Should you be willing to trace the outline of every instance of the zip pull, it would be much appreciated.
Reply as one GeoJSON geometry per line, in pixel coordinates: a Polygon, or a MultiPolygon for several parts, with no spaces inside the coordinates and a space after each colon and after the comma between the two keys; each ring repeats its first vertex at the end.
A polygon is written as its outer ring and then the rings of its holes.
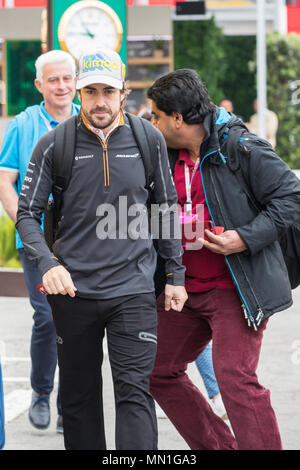
{"type": "Polygon", "coordinates": [[[248,321],[248,325],[251,326],[252,326],[255,331],[257,331],[257,326],[255,320],[252,316],[249,317],[250,323],[250,325],[248,321]]]}
{"type": "Polygon", "coordinates": [[[261,309],[262,308],[259,308],[257,317],[256,318],[256,322],[257,326],[259,326],[261,322],[264,315],[261,309]]]}
{"type": "Polygon", "coordinates": [[[246,309],[244,304],[241,305],[241,306],[243,310],[245,319],[248,319],[248,313],[246,309]]]}
{"type": "Polygon", "coordinates": [[[242,307],[244,314],[244,316],[247,321],[248,325],[248,327],[253,327],[256,332],[257,330],[257,326],[253,317],[250,316],[246,309],[245,305],[243,304],[242,303],[242,307]]]}
{"type": "Polygon", "coordinates": [[[251,324],[250,320],[249,315],[244,304],[241,305],[243,310],[245,319],[247,320],[248,326],[249,328],[251,325],[251,324]]]}
{"type": "Polygon", "coordinates": [[[219,148],[218,151],[220,157],[224,164],[227,164],[226,160],[222,153],[221,152],[219,148]]]}

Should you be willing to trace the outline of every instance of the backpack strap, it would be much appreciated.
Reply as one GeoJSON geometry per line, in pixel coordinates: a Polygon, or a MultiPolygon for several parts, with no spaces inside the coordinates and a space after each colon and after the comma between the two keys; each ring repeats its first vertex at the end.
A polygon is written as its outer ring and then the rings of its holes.
{"type": "Polygon", "coordinates": [[[153,188],[154,174],[153,157],[157,152],[157,148],[156,144],[157,140],[153,126],[146,120],[129,113],[126,113],[133,133],[139,149],[141,156],[142,156],[145,169],[146,181],[146,187],[150,193],[153,188]]]}
{"type": "Polygon", "coordinates": [[[77,116],[72,116],[72,117],[58,125],[55,132],[55,139],[53,153],[53,165],[52,169],[53,179],[53,195],[57,209],[60,209],[61,205],[62,192],[65,191],[69,183],[71,175],[73,162],[75,153],[76,141],[77,116]]]}
{"type": "Polygon", "coordinates": [[[77,116],[74,116],[59,124],[55,130],[54,137],[52,172],[53,183],[52,190],[53,199],[49,198],[48,202],[45,209],[44,218],[44,233],[45,239],[50,250],[52,250],[52,246],[55,240],[60,215],[63,193],[67,187],[71,176],[73,160],[74,159],[76,143],[77,121],[77,116]]]}

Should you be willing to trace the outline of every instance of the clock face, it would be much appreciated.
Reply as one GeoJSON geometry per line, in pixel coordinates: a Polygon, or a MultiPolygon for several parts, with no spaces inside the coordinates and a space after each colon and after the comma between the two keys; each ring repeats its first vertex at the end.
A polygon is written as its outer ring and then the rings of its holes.
{"type": "Polygon", "coordinates": [[[98,47],[102,47],[112,49],[118,52],[120,48],[123,30],[120,20],[116,13],[107,5],[101,2],[92,1],[78,2],[72,5],[65,13],[62,17],[58,29],[58,37],[61,47],[69,52],[78,60],[83,51],[85,52],[89,49],[93,49],[98,47]]]}

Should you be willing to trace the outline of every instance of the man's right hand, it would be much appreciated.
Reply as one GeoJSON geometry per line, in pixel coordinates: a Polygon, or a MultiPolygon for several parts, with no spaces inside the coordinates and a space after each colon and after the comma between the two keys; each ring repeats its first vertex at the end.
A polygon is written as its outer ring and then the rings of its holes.
{"type": "Polygon", "coordinates": [[[68,294],[72,297],[75,297],[75,293],[77,289],[74,285],[70,273],[62,266],[55,266],[49,270],[43,275],[42,280],[44,286],[48,294],[60,294],[64,295],[68,294]]]}
{"type": "Polygon", "coordinates": [[[184,286],[175,286],[168,284],[166,284],[165,289],[165,310],[168,311],[172,309],[176,311],[181,312],[183,308],[184,304],[188,298],[188,296],[186,290],[184,286]]]}

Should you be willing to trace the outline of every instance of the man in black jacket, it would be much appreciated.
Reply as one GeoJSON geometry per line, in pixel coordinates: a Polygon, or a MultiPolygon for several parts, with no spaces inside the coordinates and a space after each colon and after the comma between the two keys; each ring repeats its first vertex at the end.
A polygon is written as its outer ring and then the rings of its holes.
{"type": "Polygon", "coordinates": [[[290,225],[300,217],[300,182],[288,167],[274,152],[268,143],[246,131],[235,145],[239,165],[245,181],[261,208],[257,210],[251,202],[233,170],[232,155],[228,155],[228,141],[231,126],[243,123],[212,103],[204,85],[193,70],[181,69],[159,78],[148,91],[148,97],[152,99],[153,122],[163,133],[170,151],[169,157],[182,214],[183,230],[195,219],[205,229],[200,238],[201,245],[184,241],[183,263],[186,268],[186,289],[190,297],[181,312],[163,312],[163,293],[158,299],[158,348],[156,362],[151,381],[151,393],[192,449],[239,449],[281,449],[282,445],[276,418],[270,402],[269,392],[258,381],[256,374],[263,333],[270,315],[287,308],[292,304],[290,283],[278,240],[290,225]],[[214,369],[221,393],[236,440],[236,445],[224,430],[224,423],[214,414],[204,398],[185,373],[188,364],[195,360],[212,338],[214,369]]]}
{"type": "MultiPolygon", "coordinates": [[[[49,196],[53,189],[53,153],[56,131],[50,132],[39,141],[34,151],[27,174],[28,179],[19,201],[17,228],[29,257],[37,264],[52,310],[57,336],[65,446],[70,450],[102,450],[106,448],[103,413],[101,367],[103,358],[102,341],[106,330],[109,356],[113,377],[116,409],[116,449],[157,449],[157,431],[154,402],[149,392],[149,381],[156,354],[156,307],[153,278],[156,265],[156,254],[148,228],[145,224],[149,194],[142,157],[127,117],[121,109],[124,92],[124,68],[120,56],[112,50],[86,51],[80,59],[77,86],[81,103],[81,111],[77,122],[76,145],[70,182],[63,193],[61,215],[52,254],[46,243],[39,223],[49,196]]],[[[152,157],[158,161],[154,168],[152,198],[155,203],[164,207],[163,219],[169,215],[178,225],[178,216],[169,208],[178,202],[169,169],[166,146],[162,134],[155,129],[152,137],[157,151],[152,157]]],[[[166,288],[166,309],[171,307],[180,310],[187,297],[184,286],[184,268],[181,263],[182,247],[179,239],[158,239],[158,249],[166,261],[168,282],[166,288]]],[[[151,123],[145,122],[152,129],[151,123]]]]}

